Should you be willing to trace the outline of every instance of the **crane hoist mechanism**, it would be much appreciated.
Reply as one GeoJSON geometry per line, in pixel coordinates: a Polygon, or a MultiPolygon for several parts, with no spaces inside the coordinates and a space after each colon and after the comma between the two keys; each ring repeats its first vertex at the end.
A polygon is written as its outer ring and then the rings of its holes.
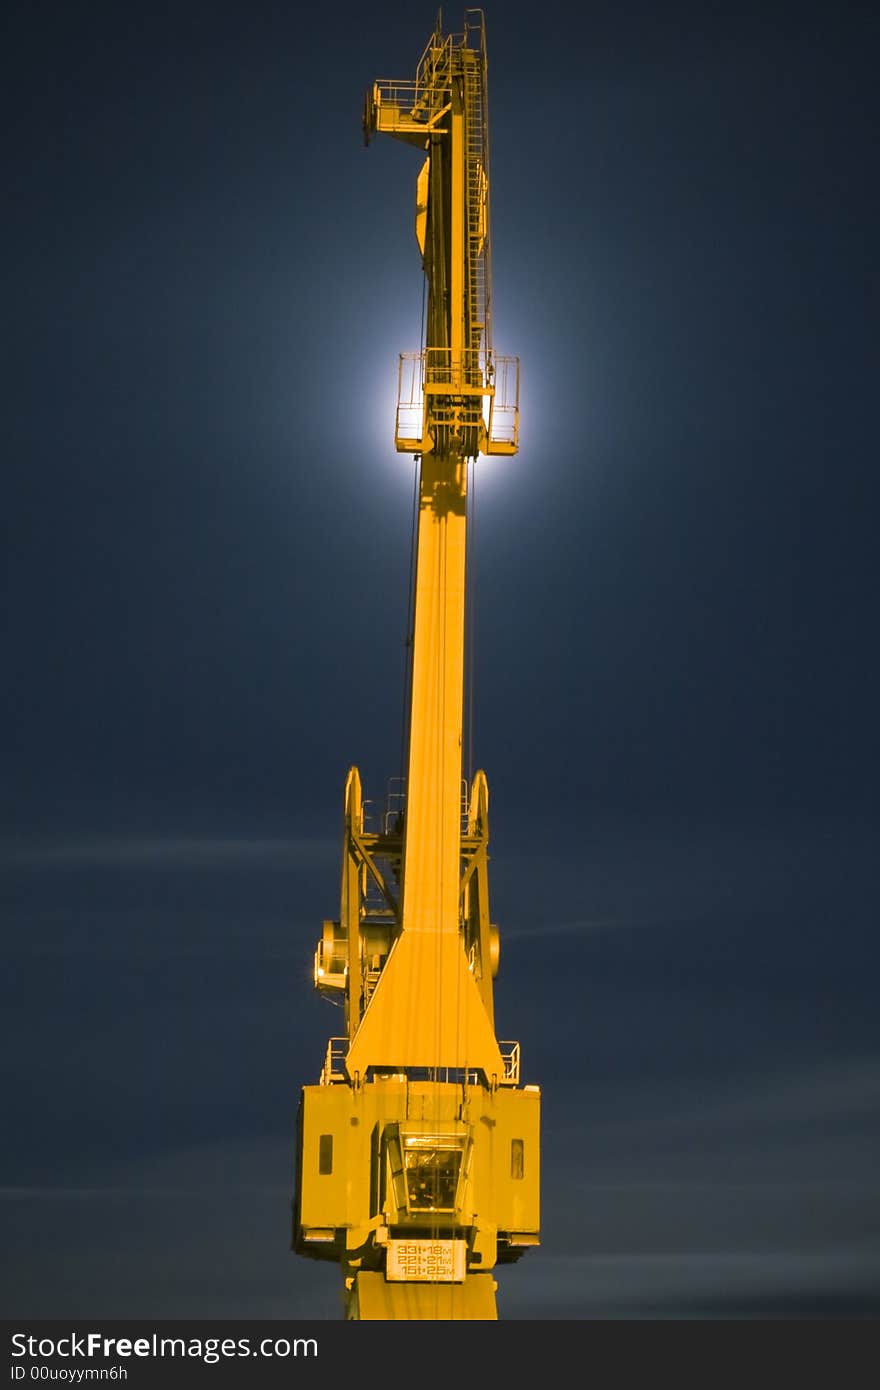
{"type": "Polygon", "coordinates": [[[539,1243],[539,1087],[520,1083],[520,1044],[496,1040],[492,997],[500,947],[488,894],[488,784],[483,771],[462,782],[468,474],[480,454],[515,454],[518,440],[519,359],[497,356],[492,348],[488,120],[484,16],[466,9],[462,34],[444,34],[440,16],[411,80],[377,80],[365,98],[364,137],[387,133],[425,153],[417,180],[415,229],[428,287],[422,350],[400,356],[395,448],[419,461],[406,786],[392,790],[378,823],[367,820],[358,769],[351,767],[345,783],[340,919],[325,921],[314,959],[314,982],[320,993],[344,1005],[345,1035],[329,1040],[319,1084],[303,1086],[298,1115],[293,1247],[299,1254],[340,1264],[348,1319],[496,1319],[494,1270],[539,1243]]]}

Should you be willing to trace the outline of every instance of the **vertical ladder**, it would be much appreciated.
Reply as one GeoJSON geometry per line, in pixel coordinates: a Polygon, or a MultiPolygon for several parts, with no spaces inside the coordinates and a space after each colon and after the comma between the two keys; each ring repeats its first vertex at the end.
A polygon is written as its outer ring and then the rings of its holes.
{"type": "Polygon", "coordinates": [[[486,203],[488,196],[487,129],[485,115],[485,65],[483,52],[463,48],[461,55],[463,62],[463,79],[466,136],[465,153],[466,171],[467,319],[467,346],[474,352],[491,347],[488,329],[489,299],[488,250],[488,220],[486,203]]]}

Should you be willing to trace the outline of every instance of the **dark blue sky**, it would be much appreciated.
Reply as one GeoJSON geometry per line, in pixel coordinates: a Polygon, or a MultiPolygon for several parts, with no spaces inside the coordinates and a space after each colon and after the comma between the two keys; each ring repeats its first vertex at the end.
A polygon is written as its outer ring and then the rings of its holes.
{"type": "MultiPolygon", "coordinates": [[[[499,1031],[522,1040],[526,1078],[545,1089],[545,1246],[502,1275],[500,1311],[510,1317],[821,1315],[880,1311],[878,926],[877,365],[876,21],[867,5],[602,4],[551,11],[511,0],[488,6],[497,348],[523,359],[521,453],[477,468],[475,754],[492,787],[494,913],[502,931],[499,1031]]],[[[364,151],[359,124],[363,89],[376,77],[411,73],[435,15],[408,3],[306,10],[282,3],[14,5],[9,31],[3,371],[5,560],[2,857],[8,1037],[1,1066],[11,1125],[2,1156],[0,1207],[10,1230],[9,1316],[337,1317],[336,1275],[287,1254],[293,1113],[339,1019],[308,987],[314,939],[337,903],[341,787],[353,761],[377,801],[398,771],[413,462],[392,451],[396,353],[418,347],[422,279],[412,226],[417,153],[378,138],[364,151]]]]}

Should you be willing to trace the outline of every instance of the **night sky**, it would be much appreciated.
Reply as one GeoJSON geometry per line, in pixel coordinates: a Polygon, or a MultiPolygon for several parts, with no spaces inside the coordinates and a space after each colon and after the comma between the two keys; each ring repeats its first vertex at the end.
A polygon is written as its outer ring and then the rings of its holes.
{"type": "MultiPolygon", "coordinates": [[[[576,8],[498,0],[487,7],[497,350],[522,357],[521,453],[476,465],[474,755],[491,783],[493,915],[501,927],[498,1034],[522,1040],[524,1080],[544,1089],[543,1247],[500,1274],[500,1316],[545,1319],[880,1315],[880,1197],[878,485],[877,21],[868,5],[594,2],[576,8]]],[[[311,959],[322,919],[338,912],[342,782],[355,761],[376,804],[399,769],[413,465],[392,448],[397,353],[419,347],[422,274],[412,226],[419,153],[389,139],[361,142],[362,91],[378,76],[409,77],[433,26],[434,4],[14,3],[6,26],[3,395],[4,632],[2,826],[5,1140],[0,1148],[5,1317],[339,1318],[338,1273],[288,1253],[294,1111],[342,1017],[311,991],[311,959]]]]}

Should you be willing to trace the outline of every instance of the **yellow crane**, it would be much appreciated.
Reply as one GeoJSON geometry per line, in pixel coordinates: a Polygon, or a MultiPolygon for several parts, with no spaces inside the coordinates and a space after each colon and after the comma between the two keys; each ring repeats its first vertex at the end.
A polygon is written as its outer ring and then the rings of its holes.
{"type": "Polygon", "coordinates": [[[376,81],[365,99],[364,134],[387,133],[425,152],[417,181],[416,233],[428,286],[424,345],[400,359],[395,446],[420,460],[406,789],[394,791],[378,824],[367,823],[358,769],[350,769],[345,786],[340,916],[324,923],[314,962],[315,986],[345,1006],[345,1036],[330,1038],[319,1083],[303,1087],[298,1116],[293,1245],[299,1254],[340,1263],[348,1317],[354,1319],[494,1319],[496,1314],[494,1269],[539,1243],[539,1087],[520,1083],[520,1044],[496,1040],[492,983],[498,967],[498,932],[490,917],[488,885],[488,784],[479,770],[468,788],[462,779],[468,475],[479,454],[514,454],[518,437],[519,359],[498,357],[492,348],[487,73],[484,17],[481,10],[466,10],[461,34],[444,34],[440,15],[412,79],[376,81]]]}

